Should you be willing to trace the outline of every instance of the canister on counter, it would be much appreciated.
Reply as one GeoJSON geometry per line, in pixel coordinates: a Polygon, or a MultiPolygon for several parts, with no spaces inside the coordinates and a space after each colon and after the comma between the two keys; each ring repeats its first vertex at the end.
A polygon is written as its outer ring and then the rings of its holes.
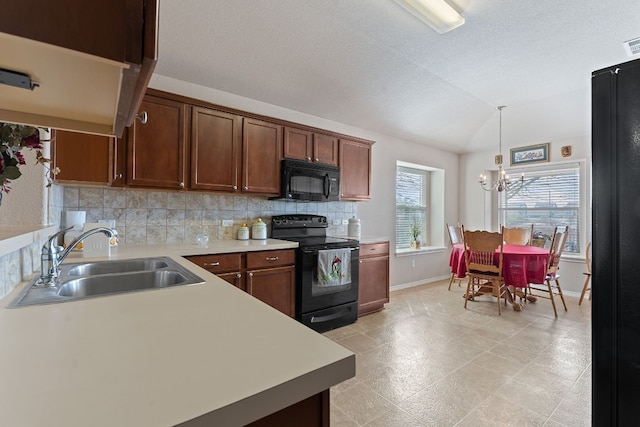
{"type": "Polygon", "coordinates": [[[361,236],[361,227],[360,220],[354,216],[353,218],[349,219],[348,226],[348,237],[357,238],[358,240],[361,236]]]}
{"type": "Polygon", "coordinates": [[[249,238],[249,229],[246,223],[242,223],[238,230],[237,237],[238,240],[248,240],[249,238]]]}
{"type": "Polygon", "coordinates": [[[261,218],[259,218],[253,223],[252,228],[252,239],[257,240],[265,240],[267,237],[267,228],[266,223],[263,222],[261,218]]]}

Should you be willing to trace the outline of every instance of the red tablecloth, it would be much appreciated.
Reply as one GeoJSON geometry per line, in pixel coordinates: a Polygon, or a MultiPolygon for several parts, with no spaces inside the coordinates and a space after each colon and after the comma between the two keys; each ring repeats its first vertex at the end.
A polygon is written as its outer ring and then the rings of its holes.
{"type": "MultiPolygon", "coordinates": [[[[532,246],[526,246],[509,244],[505,244],[503,251],[503,275],[506,285],[522,288],[526,287],[528,283],[543,283],[546,275],[546,264],[548,253],[548,249],[532,246]]],[[[466,266],[464,258],[463,244],[455,244],[452,249],[449,264],[453,273],[460,277],[464,277],[466,270],[466,266]]],[[[499,251],[496,251],[496,255],[495,262],[498,263],[499,251]]]]}

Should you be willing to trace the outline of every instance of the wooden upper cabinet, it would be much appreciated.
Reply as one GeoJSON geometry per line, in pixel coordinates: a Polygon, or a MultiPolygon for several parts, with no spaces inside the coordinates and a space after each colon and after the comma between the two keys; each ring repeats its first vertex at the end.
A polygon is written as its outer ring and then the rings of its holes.
{"type": "Polygon", "coordinates": [[[340,146],[339,162],[340,170],[340,184],[341,200],[348,201],[369,200],[371,196],[371,144],[344,139],[340,139],[340,146]]]}
{"type": "Polygon", "coordinates": [[[141,120],[136,119],[127,132],[127,185],[132,186],[171,188],[179,189],[185,187],[185,171],[187,132],[186,126],[188,110],[186,104],[178,101],[147,95],[142,102],[138,115],[142,117],[146,115],[146,123],[141,120]]]}
{"type": "Polygon", "coordinates": [[[255,193],[271,195],[278,195],[280,186],[280,162],[282,158],[282,126],[268,122],[247,118],[243,118],[242,168],[242,193],[255,193]]]}
{"type": "Polygon", "coordinates": [[[241,118],[236,115],[200,107],[193,107],[191,117],[191,175],[190,188],[208,190],[234,192],[238,190],[239,185],[241,162],[241,118]]]}
{"type": "Polygon", "coordinates": [[[315,133],[302,129],[288,126],[284,128],[284,157],[289,158],[303,160],[310,162],[319,162],[332,165],[338,165],[339,141],[337,137],[324,134],[315,133]]]}
{"type": "Polygon", "coordinates": [[[303,160],[308,161],[312,161],[313,134],[309,131],[287,126],[284,129],[284,141],[283,145],[284,151],[284,157],[287,158],[303,160]]]}
{"type": "Polygon", "coordinates": [[[113,185],[122,184],[122,171],[117,169],[119,157],[123,159],[123,154],[118,152],[118,148],[122,145],[122,141],[112,137],[101,136],[89,134],[58,130],[54,130],[52,146],[52,157],[53,167],[60,167],[60,173],[54,177],[57,183],[75,182],[79,183],[113,185]]]}
{"type": "Polygon", "coordinates": [[[149,82],[158,57],[158,0],[114,0],[106,2],[94,2],[82,0],[29,0],[25,1],[3,1],[0,16],[0,45],[2,49],[2,69],[26,73],[43,85],[38,91],[20,90],[6,86],[0,87],[0,121],[23,123],[39,126],[65,129],[94,134],[121,136],[126,126],[131,125],[149,82]]]}
{"type": "Polygon", "coordinates": [[[313,161],[338,166],[339,142],[338,137],[322,134],[314,133],[314,140],[313,161]]]}

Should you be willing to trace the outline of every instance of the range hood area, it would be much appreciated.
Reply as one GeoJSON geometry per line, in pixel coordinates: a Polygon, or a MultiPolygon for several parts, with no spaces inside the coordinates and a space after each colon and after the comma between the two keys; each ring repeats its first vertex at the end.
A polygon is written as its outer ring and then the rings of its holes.
{"type": "Polygon", "coordinates": [[[0,121],[24,124],[100,135],[121,136],[124,128],[131,125],[141,102],[157,60],[158,0],[120,0],[105,2],[88,2],[84,0],[66,0],[53,2],[38,0],[23,0],[6,4],[0,17],[0,85],[0,121]],[[19,83],[21,75],[26,83],[19,83]]]}

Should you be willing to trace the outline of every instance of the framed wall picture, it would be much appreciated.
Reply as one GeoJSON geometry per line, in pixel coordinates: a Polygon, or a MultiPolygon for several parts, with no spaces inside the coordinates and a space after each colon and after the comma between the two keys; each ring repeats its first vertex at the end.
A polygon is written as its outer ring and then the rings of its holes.
{"type": "Polygon", "coordinates": [[[543,162],[549,162],[549,149],[550,143],[541,144],[516,148],[510,150],[510,165],[512,166],[543,162]]]}

